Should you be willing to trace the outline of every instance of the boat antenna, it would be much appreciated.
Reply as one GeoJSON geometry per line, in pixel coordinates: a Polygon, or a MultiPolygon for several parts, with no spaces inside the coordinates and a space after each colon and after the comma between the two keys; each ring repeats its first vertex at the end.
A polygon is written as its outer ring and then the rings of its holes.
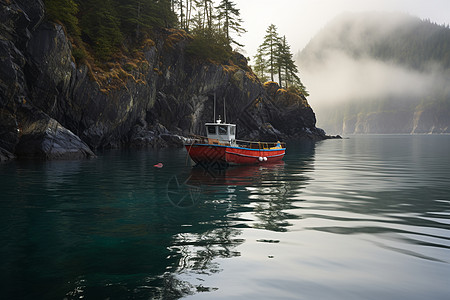
{"type": "Polygon", "coordinates": [[[214,92],[214,115],[213,122],[216,122],[216,92],[214,92]]]}
{"type": "Polygon", "coordinates": [[[226,124],[227,123],[226,120],[226,114],[225,105],[226,101],[225,100],[225,96],[224,99],[224,105],[223,103],[224,111],[224,123],[226,124]]]}

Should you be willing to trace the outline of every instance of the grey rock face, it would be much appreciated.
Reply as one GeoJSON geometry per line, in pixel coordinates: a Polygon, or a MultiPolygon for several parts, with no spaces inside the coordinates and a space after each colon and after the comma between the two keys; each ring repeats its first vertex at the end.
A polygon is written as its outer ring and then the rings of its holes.
{"type": "Polygon", "coordinates": [[[0,20],[3,20],[0,43],[0,147],[20,157],[29,156],[49,159],[91,157],[95,154],[90,149],[129,147],[162,147],[182,145],[183,137],[192,134],[204,135],[204,123],[213,121],[214,98],[216,101],[216,117],[238,124],[238,139],[265,139],[274,140],[295,137],[315,139],[324,139],[324,133],[315,127],[315,115],[304,98],[290,104],[286,94],[277,93],[277,87],[272,87],[273,93],[261,84],[248,67],[246,59],[241,54],[235,54],[229,66],[223,66],[191,57],[185,52],[191,37],[179,33],[176,40],[171,39],[172,31],[160,33],[154,44],[143,50],[143,64],[121,71],[119,84],[114,83],[115,78],[93,73],[84,65],[77,66],[73,61],[71,45],[60,25],[42,21],[45,8],[40,0],[12,0],[7,3],[1,2],[0,20]]]}

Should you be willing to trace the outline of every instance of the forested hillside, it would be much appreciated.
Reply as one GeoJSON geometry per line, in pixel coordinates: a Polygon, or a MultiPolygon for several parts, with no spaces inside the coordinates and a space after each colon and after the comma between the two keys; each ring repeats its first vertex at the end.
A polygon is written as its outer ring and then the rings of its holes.
{"type": "Polygon", "coordinates": [[[449,25],[439,25],[428,20],[422,20],[416,17],[395,13],[350,13],[344,14],[333,20],[317,35],[311,41],[299,55],[303,66],[325,58],[327,52],[334,50],[343,52],[354,58],[358,58],[366,56],[383,61],[387,61],[419,70],[424,70],[432,63],[437,63],[443,68],[450,68],[450,30],[449,25]]]}
{"type": "Polygon", "coordinates": [[[440,25],[408,15],[393,13],[370,12],[372,13],[346,13],[336,18],[323,28],[297,56],[297,60],[303,72],[305,82],[312,91],[312,98],[316,99],[315,106],[321,128],[333,133],[435,133],[450,132],[450,29],[448,25],[440,25]]]}
{"type": "Polygon", "coordinates": [[[213,0],[184,0],[180,1],[172,0],[106,0],[102,1],[92,0],[44,0],[48,19],[64,25],[74,46],[73,53],[76,60],[80,61],[91,56],[98,61],[106,61],[119,54],[131,55],[145,42],[151,42],[158,30],[173,28],[182,29],[191,34],[194,39],[192,46],[191,53],[205,58],[210,58],[222,61],[230,57],[232,44],[240,45],[232,36],[233,31],[238,35],[245,31],[241,25],[242,21],[239,17],[240,13],[233,1],[223,0],[218,6],[214,6],[213,0]]]}

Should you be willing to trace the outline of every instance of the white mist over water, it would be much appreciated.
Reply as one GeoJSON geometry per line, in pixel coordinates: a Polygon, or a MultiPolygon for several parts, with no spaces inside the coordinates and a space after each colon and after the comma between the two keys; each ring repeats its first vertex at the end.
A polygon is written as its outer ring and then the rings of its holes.
{"type": "Polygon", "coordinates": [[[311,95],[308,100],[316,113],[318,127],[324,126],[325,131],[338,131],[329,133],[399,133],[414,132],[418,127],[420,132],[432,132],[435,127],[437,132],[447,132],[448,122],[445,116],[450,96],[450,73],[447,67],[449,60],[444,51],[450,37],[448,26],[440,26],[406,14],[373,12],[346,13],[337,17],[316,35],[297,57],[302,81],[311,95]],[[425,117],[419,117],[426,108],[425,117]]]}
{"type": "Polygon", "coordinates": [[[302,81],[310,92],[310,101],[314,108],[318,108],[348,101],[354,101],[377,100],[391,98],[415,99],[425,97],[433,91],[444,86],[450,82],[449,73],[427,51],[424,45],[417,46],[413,43],[421,42],[425,39],[423,31],[417,34],[423,34],[418,41],[405,39],[410,36],[410,32],[417,29],[426,30],[434,34],[439,32],[438,27],[422,21],[420,19],[404,14],[367,12],[358,14],[345,13],[332,20],[305,48],[298,56],[298,63],[300,67],[302,81]],[[414,68],[409,65],[413,62],[418,65],[414,68]],[[415,49],[407,49],[409,45],[414,45],[415,49]],[[377,58],[376,55],[382,55],[384,58],[377,58]],[[417,57],[423,55],[422,60],[417,57]]]}
{"type": "Polygon", "coordinates": [[[312,69],[303,69],[301,78],[310,93],[309,102],[316,109],[342,103],[351,100],[356,100],[360,101],[378,99],[393,98],[397,98],[401,97],[405,99],[411,98],[415,99],[419,96],[425,96],[437,86],[442,86],[447,79],[437,66],[431,66],[424,72],[409,69],[401,66],[367,57],[363,58],[354,58],[340,51],[327,51],[322,62],[318,63],[312,69]]]}

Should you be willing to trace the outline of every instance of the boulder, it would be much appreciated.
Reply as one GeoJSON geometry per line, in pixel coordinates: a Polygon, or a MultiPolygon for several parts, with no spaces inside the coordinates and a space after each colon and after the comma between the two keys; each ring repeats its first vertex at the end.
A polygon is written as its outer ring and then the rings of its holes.
{"type": "Polygon", "coordinates": [[[20,134],[20,139],[15,149],[15,154],[20,158],[58,159],[75,159],[96,157],[90,149],[80,138],[64,127],[55,120],[49,117],[32,106],[25,106],[20,113],[20,119],[22,120],[20,134]]]}
{"type": "Polygon", "coordinates": [[[10,152],[2,148],[0,148],[0,162],[3,162],[11,160],[15,158],[15,156],[10,152]]]}

